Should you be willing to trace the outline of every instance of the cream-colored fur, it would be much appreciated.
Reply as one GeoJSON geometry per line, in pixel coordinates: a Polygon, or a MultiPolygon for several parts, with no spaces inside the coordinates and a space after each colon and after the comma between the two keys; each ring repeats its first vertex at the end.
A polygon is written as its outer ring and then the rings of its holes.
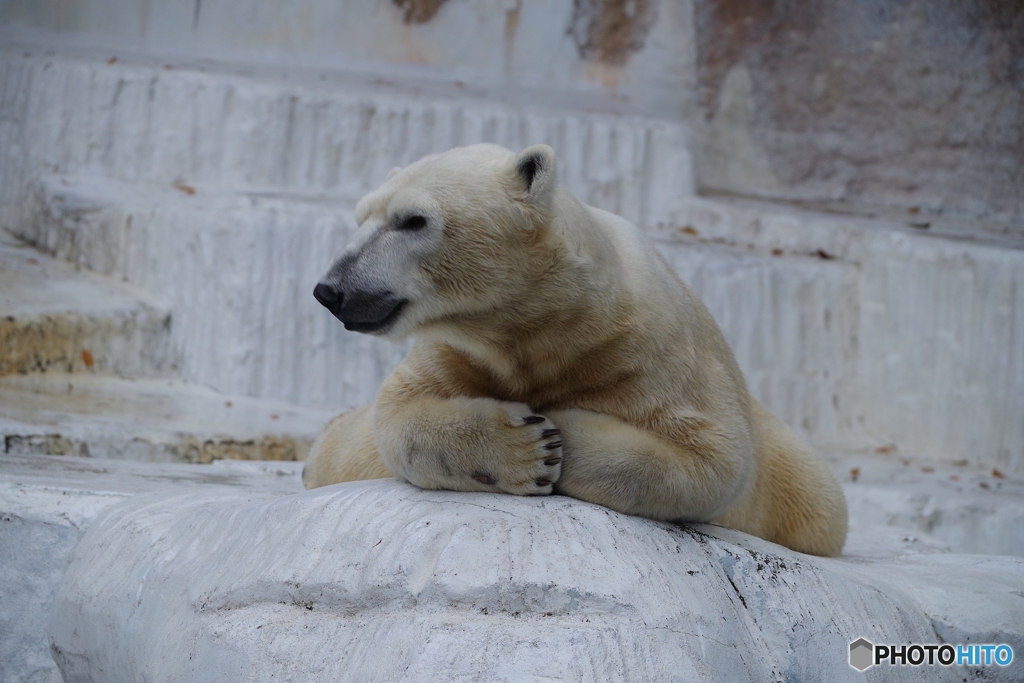
{"type": "Polygon", "coordinates": [[[414,348],[381,388],[375,404],[342,415],[329,424],[312,449],[303,476],[307,487],[392,475],[425,488],[538,495],[554,492],[597,503],[618,511],[661,520],[715,521],[810,554],[834,555],[842,551],[847,527],[846,505],[840,487],[823,462],[749,394],[733,355],[709,312],[632,224],[611,214],[582,204],[557,183],[554,151],[540,144],[516,154],[495,145],[477,145],[430,157],[391,173],[384,185],[357,205],[358,235],[334,263],[321,284],[349,306],[329,304],[345,325],[395,339],[415,335],[414,348]]]}

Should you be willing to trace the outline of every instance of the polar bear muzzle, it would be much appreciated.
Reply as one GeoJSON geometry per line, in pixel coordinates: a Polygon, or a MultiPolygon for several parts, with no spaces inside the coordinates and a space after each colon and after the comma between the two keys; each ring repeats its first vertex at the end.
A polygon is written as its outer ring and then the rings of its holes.
{"type": "Polygon", "coordinates": [[[320,281],[313,290],[314,297],[345,325],[346,330],[367,333],[377,333],[387,331],[397,319],[408,300],[397,297],[390,291],[378,292],[369,292],[358,290],[346,292],[336,286],[320,281]]]}

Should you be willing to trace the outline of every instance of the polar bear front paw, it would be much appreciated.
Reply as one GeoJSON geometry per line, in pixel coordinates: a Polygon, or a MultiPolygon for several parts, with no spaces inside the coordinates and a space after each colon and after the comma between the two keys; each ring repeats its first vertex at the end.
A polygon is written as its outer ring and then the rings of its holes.
{"type": "Polygon", "coordinates": [[[544,416],[533,414],[527,410],[518,410],[517,406],[508,410],[507,419],[498,431],[492,461],[470,473],[471,478],[491,490],[498,490],[518,495],[550,495],[561,473],[562,451],[561,430],[544,416]]]}

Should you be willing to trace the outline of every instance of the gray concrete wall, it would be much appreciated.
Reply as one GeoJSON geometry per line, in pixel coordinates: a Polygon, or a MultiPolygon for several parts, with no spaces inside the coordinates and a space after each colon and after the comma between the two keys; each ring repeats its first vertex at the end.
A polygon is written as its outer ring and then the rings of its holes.
{"type": "Polygon", "coordinates": [[[930,213],[981,219],[980,229],[1024,235],[1024,4],[1011,0],[701,0],[695,3],[701,100],[706,120],[698,179],[703,189],[776,199],[822,201],[869,212],[895,206],[923,224],[930,213]]]}
{"type": "Polygon", "coordinates": [[[379,0],[356,2],[325,0],[203,2],[199,0],[93,0],[73,3],[60,0],[9,0],[0,4],[0,26],[11,32],[49,34],[54,41],[169,56],[224,59],[252,64],[367,70],[380,77],[416,79],[423,87],[433,82],[505,97],[565,101],[593,108],[615,108],[675,118],[696,116],[696,77],[691,2],[644,0],[459,0],[379,0]]]}
{"type": "Polygon", "coordinates": [[[823,203],[863,213],[896,209],[919,223],[939,214],[973,222],[962,230],[1024,235],[1024,5],[1014,0],[808,0],[536,0],[381,0],[351,3],[328,0],[204,2],[200,0],[95,0],[71,3],[58,0],[10,0],[0,4],[0,38],[26,34],[60,43],[152,54],[162,58],[213,59],[280,68],[345,69],[431,88],[476,92],[513,103],[531,102],[646,114],[685,121],[697,130],[698,176],[702,190],[777,200],[823,203]]]}

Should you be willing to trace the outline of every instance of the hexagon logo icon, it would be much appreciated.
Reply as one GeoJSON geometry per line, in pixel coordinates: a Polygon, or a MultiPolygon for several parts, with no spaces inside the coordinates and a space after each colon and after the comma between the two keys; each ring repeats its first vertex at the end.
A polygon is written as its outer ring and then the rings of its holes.
{"type": "Polygon", "coordinates": [[[850,644],[849,664],[854,668],[862,672],[873,665],[873,644],[863,638],[860,638],[850,644]]]}

